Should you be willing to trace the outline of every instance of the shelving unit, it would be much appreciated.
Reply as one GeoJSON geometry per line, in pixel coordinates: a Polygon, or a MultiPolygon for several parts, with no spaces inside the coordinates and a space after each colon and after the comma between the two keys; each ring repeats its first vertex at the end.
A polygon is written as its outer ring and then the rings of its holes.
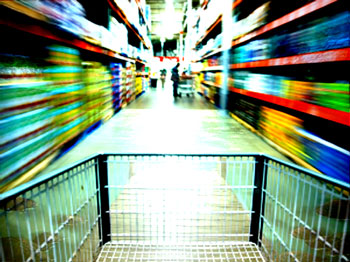
{"type": "MultiPolygon", "coordinates": [[[[210,100],[220,101],[225,92],[220,91],[227,89],[228,109],[235,118],[246,123],[281,149],[281,148],[300,163],[340,180],[349,179],[350,146],[347,137],[350,132],[349,81],[345,68],[349,68],[350,54],[350,38],[344,34],[350,29],[350,15],[343,8],[343,0],[318,0],[295,3],[282,7],[280,2],[273,0],[267,5],[255,6],[244,1],[232,1],[234,19],[231,26],[223,27],[221,34],[231,34],[231,30],[244,23],[247,29],[232,33],[231,48],[229,52],[229,62],[223,58],[226,51],[221,47],[201,53],[195,63],[202,62],[203,66],[199,76],[201,85],[205,86],[201,93],[210,100]],[[221,72],[220,79],[228,79],[221,84],[206,80],[221,72]]],[[[202,42],[215,37],[211,33],[222,19],[222,15],[196,42],[197,51],[202,42]]]]}
{"type": "Polygon", "coordinates": [[[328,120],[339,123],[343,125],[350,126],[350,113],[316,105],[310,104],[300,101],[293,100],[266,94],[254,92],[252,91],[230,87],[230,91],[233,92],[254,98],[273,104],[274,104],[288,108],[308,114],[328,120]]]}
{"type": "MultiPolygon", "coordinates": [[[[0,148],[0,167],[2,171],[0,178],[1,193],[33,178],[52,161],[62,155],[91,132],[107,121],[123,107],[147,90],[149,80],[148,65],[143,56],[129,56],[123,52],[114,51],[109,38],[109,43],[105,42],[106,36],[111,37],[112,33],[107,30],[108,25],[98,25],[82,18],[82,22],[101,30],[101,38],[95,38],[64,27],[64,23],[35,8],[35,2],[29,2],[28,6],[16,1],[0,1],[0,32],[7,37],[1,42],[2,50],[0,57],[1,68],[0,75],[0,127],[1,131],[0,148]]],[[[145,35],[141,36],[122,12],[114,5],[111,14],[122,20],[139,41],[141,51],[149,52],[145,35]]],[[[137,3],[138,10],[143,15],[141,6],[137,3]]],[[[133,42],[133,49],[138,43],[133,42]]]]}
{"type": "Polygon", "coordinates": [[[202,81],[202,85],[203,84],[214,87],[219,88],[221,88],[221,85],[215,84],[214,82],[208,81],[202,81]]]}
{"type": "MultiPolygon", "coordinates": [[[[144,38],[137,30],[129,21],[127,18],[127,17],[123,10],[120,8],[115,0],[108,0],[108,2],[110,5],[112,9],[124,22],[127,26],[140,40],[147,49],[148,49],[152,48],[145,42],[144,38]]],[[[144,15],[141,8],[140,7],[139,3],[136,1],[136,2],[141,12],[143,16],[144,15]]]]}
{"type": "Polygon", "coordinates": [[[210,0],[204,0],[201,6],[204,10],[207,6],[210,0]]]}
{"type": "Polygon", "coordinates": [[[243,0],[235,0],[234,2],[233,0],[232,9],[234,10],[238,5],[242,3],[243,0]]]}
{"type": "Polygon", "coordinates": [[[205,68],[201,71],[222,71],[223,70],[223,66],[211,66],[209,67],[205,68]]]}
{"type": "Polygon", "coordinates": [[[140,3],[139,0],[135,0],[136,3],[138,7],[142,17],[145,22],[146,26],[148,30],[149,31],[150,31],[150,27],[148,23],[145,21],[147,21],[143,8],[142,8],[140,3]]]}
{"type": "Polygon", "coordinates": [[[25,15],[34,19],[23,22],[17,20],[15,21],[7,20],[0,18],[0,25],[5,25],[17,30],[25,32],[41,37],[56,41],[63,44],[67,44],[75,47],[100,54],[106,55],[112,58],[114,58],[128,62],[137,62],[145,64],[147,62],[134,58],[127,57],[119,53],[89,42],[86,40],[81,39],[77,36],[73,36],[69,33],[52,25],[47,17],[35,10],[31,9],[16,2],[7,1],[3,2],[0,2],[0,6],[2,5],[12,9],[18,13],[25,15]],[[45,24],[38,25],[37,21],[45,22],[45,24]],[[64,36],[61,34],[65,34],[64,36]]]}
{"type": "Polygon", "coordinates": [[[222,52],[224,50],[221,48],[217,48],[219,49],[216,49],[205,55],[198,60],[194,62],[199,62],[205,59],[218,54],[222,52]]]}
{"type": "Polygon", "coordinates": [[[234,64],[230,65],[230,69],[239,69],[250,68],[265,67],[284,66],[291,65],[312,64],[316,64],[323,63],[349,61],[350,59],[350,48],[342,48],[342,49],[322,51],[286,57],[268,59],[249,62],[234,64]]]}
{"type": "Polygon", "coordinates": [[[296,21],[298,19],[310,14],[314,12],[330,5],[338,1],[336,0],[323,0],[319,1],[314,1],[290,13],[285,15],[280,18],[273,21],[273,22],[269,23],[264,26],[235,40],[232,41],[232,47],[243,43],[244,42],[248,41],[272,30],[282,26],[288,23],[296,21]]]}
{"type": "Polygon", "coordinates": [[[48,23],[49,21],[47,17],[39,12],[35,10],[21,4],[17,2],[13,1],[1,1],[0,4],[9,8],[15,11],[19,12],[37,20],[46,22],[48,23]]]}
{"type": "Polygon", "coordinates": [[[219,15],[219,16],[212,25],[208,28],[203,36],[197,41],[196,46],[200,44],[208,35],[222,20],[222,15],[219,15]]]}
{"type": "MultiPolygon", "coordinates": [[[[207,38],[210,33],[213,33],[211,32],[219,26],[222,21],[222,14],[220,14],[216,20],[210,25],[206,31],[196,42],[195,47],[191,50],[195,50],[203,41],[203,40],[207,38]]],[[[196,62],[198,62],[208,58],[212,56],[220,54],[220,53],[225,50],[221,46],[217,48],[216,48],[208,53],[199,58],[196,62]]],[[[232,7],[232,11],[233,10],[242,3],[243,0],[235,0],[237,1],[233,1],[232,7]]],[[[206,7],[210,1],[207,1],[202,4],[203,8],[207,8],[206,7]]],[[[196,25],[198,22],[197,20],[197,22],[196,25]]]]}

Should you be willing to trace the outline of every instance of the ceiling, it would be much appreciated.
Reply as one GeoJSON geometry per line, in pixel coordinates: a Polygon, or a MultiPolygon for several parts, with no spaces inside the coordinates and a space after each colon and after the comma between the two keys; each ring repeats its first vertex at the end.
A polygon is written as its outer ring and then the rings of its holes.
{"type": "MultiPolygon", "coordinates": [[[[150,5],[151,11],[151,38],[152,42],[160,42],[162,34],[166,40],[172,38],[175,39],[179,38],[179,32],[182,31],[182,25],[184,21],[184,14],[187,9],[187,5],[189,0],[146,0],[146,4],[150,5]],[[163,34],[170,34],[167,36],[163,34]]],[[[200,0],[192,0],[192,6],[193,8],[198,6],[200,0]]]]}

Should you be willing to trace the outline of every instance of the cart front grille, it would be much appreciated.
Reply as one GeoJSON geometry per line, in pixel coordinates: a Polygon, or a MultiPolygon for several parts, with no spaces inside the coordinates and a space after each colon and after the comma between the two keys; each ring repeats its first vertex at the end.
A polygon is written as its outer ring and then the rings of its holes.
{"type": "Polygon", "coordinates": [[[349,244],[349,185],[287,163],[262,155],[146,155],[102,154],[93,157],[68,168],[39,178],[1,195],[0,200],[0,261],[349,261],[350,257],[346,248],[349,244]]]}

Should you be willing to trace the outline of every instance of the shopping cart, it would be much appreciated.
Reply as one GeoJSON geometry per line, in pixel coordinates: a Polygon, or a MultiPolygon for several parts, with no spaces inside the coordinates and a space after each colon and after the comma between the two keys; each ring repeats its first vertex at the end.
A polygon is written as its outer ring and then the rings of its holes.
{"type": "Polygon", "coordinates": [[[181,97],[183,93],[185,95],[194,97],[195,92],[194,89],[194,76],[190,75],[181,75],[180,78],[178,88],[178,95],[181,97]]]}
{"type": "Polygon", "coordinates": [[[69,167],[38,178],[17,188],[0,195],[0,233],[0,261],[234,261],[349,261],[349,228],[349,185],[268,156],[258,154],[240,155],[159,155],[99,154],[69,167]]]}

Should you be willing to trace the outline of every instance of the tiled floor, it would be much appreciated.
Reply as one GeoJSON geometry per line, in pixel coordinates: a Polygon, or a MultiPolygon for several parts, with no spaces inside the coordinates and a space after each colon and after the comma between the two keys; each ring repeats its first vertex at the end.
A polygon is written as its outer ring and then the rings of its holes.
{"type": "Polygon", "coordinates": [[[196,94],[194,98],[187,96],[173,100],[171,83],[167,83],[165,88],[151,88],[144,94],[121,111],[106,123],[87,137],[66,154],[45,169],[42,173],[46,173],[73,163],[96,153],[103,152],[134,153],[200,153],[204,154],[219,153],[251,153],[256,152],[265,153],[283,160],[289,160],[256,135],[248,130],[229,116],[209,103],[202,97],[196,94]]]}

